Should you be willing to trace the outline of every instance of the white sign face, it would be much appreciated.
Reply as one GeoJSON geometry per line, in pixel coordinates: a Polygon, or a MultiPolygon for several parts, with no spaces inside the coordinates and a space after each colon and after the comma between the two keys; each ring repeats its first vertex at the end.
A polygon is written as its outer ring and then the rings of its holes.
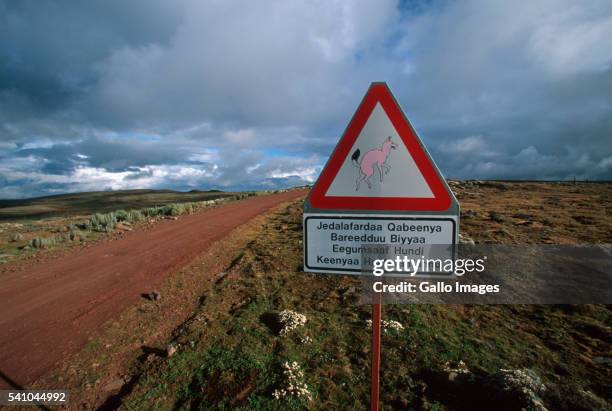
{"type": "Polygon", "coordinates": [[[352,155],[345,159],[334,180],[327,191],[325,196],[336,197],[376,197],[380,198],[391,197],[432,198],[433,194],[430,188],[381,105],[377,103],[349,152],[352,155]]]}
{"type": "MultiPolygon", "coordinates": [[[[358,274],[362,273],[364,246],[372,246],[386,248],[379,253],[390,255],[402,255],[409,254],[413,258],[432,258],[429,251],[432,245],[448,245],[455,244],[457,233],[457,218],[450,216],[427,216],[417,217],[370,215],[338,215],[304,214],[305,250],[305,271],[314,272],[358,274]]],[[[436,258],[453,258],[453,250],[449,248],[447,256],[441,256],[436,249],[436,258]]]]}

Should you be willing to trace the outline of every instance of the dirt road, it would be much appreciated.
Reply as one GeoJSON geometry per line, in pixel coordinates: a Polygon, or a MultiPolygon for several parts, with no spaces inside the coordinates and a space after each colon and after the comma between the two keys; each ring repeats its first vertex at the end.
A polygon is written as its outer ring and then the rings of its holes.
{"type": "Polygon", "coordinates": [[[64,357],[82,348],[96,328],[142,298],[141,293],[150,292],[164,277],[187,265],[212,243],[228,234],[231,230],[280,203],[306,195],[304,189],[279,194],[251,198],[183,217],[176,221],[169,220],[158,223],[152,229],[135,231],[120,239],[77,250],[67,256],[25,268],[19,271],[3,275],[0,279],[0,389],[10,386],[25,386],[49,370],[64,357]]]}

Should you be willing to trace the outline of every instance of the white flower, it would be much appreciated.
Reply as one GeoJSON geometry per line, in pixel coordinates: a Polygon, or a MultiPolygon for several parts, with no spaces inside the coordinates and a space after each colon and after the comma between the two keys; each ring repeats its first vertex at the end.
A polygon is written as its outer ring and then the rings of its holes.
{"type": "Polygon", "coordinates": [[[383,326],[384,328],[388,328],[396,330],[403,330],[404,328],[404,326],[399,322],[394,320],[386,321],[383,320],[383,326]]]}
{"type": "Polygon", "coordinates": [[[279,315],[279,320],[283,327],[280,332],[280,335],[284,335],[299,327],[303,326],[306,322],[308,318],[304,315],[290,310],[283,310],[279,315]]]}
{"type": "Polygon", "coordinates": [[[286,388],[277,389],[273,393],[273,397],[278,400],[280,400],[290,395],[298,397],[303,397],[308,400],[312,400],[312,395],[309,390],[307,385],[303,380],[303,372],[296,361],[290,363],[286,361],[283,365],[283,374],[286,379],[286,388]]]}
{"type": "Polygon", "coordinates": [[[301,343],[307,345],[312,343],[312,339],[308,336],[303,336],[305,337],[301,337],[300,340],[301,343]]]}
{"type": "MultiPolygon", "coordinates": [[[[404,330],[405,327],[399,322],[395,320],[381,320],[381,328],[385,331],[389,329],[399,331],[404,330]]],[[[371,328],[373,323],[371,319],[366,320],[366,322],[367,328],[371,328]]]]}

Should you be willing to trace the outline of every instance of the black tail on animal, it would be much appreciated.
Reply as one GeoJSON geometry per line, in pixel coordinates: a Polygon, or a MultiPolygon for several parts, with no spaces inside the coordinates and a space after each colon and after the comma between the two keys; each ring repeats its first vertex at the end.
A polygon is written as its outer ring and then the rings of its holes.
{"type": "Polygon", "coordinates": [[[354,164],[359,165],[358,160],[360,156],[360,150],[358,149],[357,148],[353,154],[352,154],[351,158],[354,164]]]}

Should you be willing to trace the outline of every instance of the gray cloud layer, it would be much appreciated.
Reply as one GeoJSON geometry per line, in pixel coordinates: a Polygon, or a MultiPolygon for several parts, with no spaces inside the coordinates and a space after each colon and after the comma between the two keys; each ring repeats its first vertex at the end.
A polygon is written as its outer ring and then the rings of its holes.
{"type": "Polygon", "coordinates": [[[516,2],[465,1],[402,2],[249,2],[149,1],[68,2],[0,1],[0,198],[92,189],[145,187],[196,188],[270,188],[313,181],[371,81],[386,79],[445,174],[450,177],[556,179],[573,178],[612,179],[612,4],[607,0],[582,2],[542,0],[518,6],[516,2]]]}

